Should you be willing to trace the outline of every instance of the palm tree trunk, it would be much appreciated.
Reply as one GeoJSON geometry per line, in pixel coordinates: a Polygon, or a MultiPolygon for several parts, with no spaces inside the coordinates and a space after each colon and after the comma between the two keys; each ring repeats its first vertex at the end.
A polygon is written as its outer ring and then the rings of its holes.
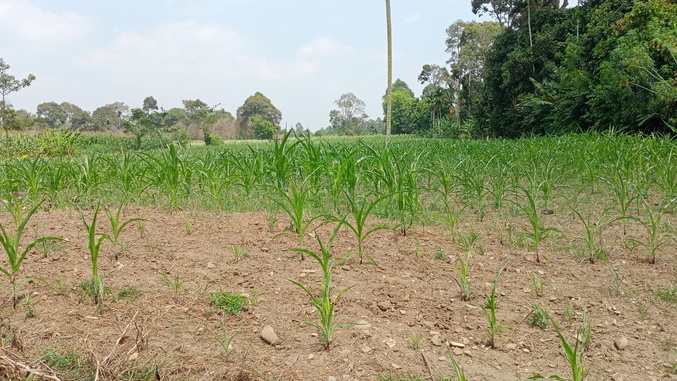
{"type": "Polygon", "coordinates": [[[386,0],[386,10],[387,32],[387,55],[388,65],[387,72],[388,82],[386,98],[387,98],[386,117],[386,145],[390,143],[391,137],[392,109],[392,34],[391,17],[390,0],[386,0]]]}

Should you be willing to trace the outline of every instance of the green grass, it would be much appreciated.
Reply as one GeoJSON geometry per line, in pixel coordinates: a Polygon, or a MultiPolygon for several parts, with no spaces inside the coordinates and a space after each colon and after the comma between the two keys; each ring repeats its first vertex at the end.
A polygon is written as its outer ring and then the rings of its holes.
{"type": "Polygon", "coordinates": [[[653,290],[653,294],[665,301],[676,303],[677,301],[677,285],[672,286],[658,287],[653,290]]]}
{"type": "Polygon", "coordinates": [[[244,307],[250,304],[248,297],[234,292],[215,292],[209,294],[211,305],[226,312],[227,313],[233,315],[239,314],[244,307]]]}

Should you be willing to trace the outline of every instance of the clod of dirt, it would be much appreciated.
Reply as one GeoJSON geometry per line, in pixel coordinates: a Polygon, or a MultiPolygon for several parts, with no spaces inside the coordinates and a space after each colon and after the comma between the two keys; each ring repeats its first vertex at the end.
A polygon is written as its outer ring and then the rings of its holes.
{"type": "Polygon", "coordinates": [[[265,325],[267,326],[264,326],[260,333],[260,338],[264,340],[266,342],[271,345],[273,345],[277,342],[279,338],[270,325],[265,325]]]}
{"type": "Polygon", "coordinates": [[[614,341],[614,347],[618,350],[622,350],[626,348],[628,346],[629,342],[627,338],[623,337],[614,341]]]}
{"type": "Polygon", "coordinates": [[[392,308],[392,304],[390,301],[386,300],[385,301],[381,301],[377,303],[378,308],[382,311],[384,311],[384,312],[389,310],[392,308]]]}

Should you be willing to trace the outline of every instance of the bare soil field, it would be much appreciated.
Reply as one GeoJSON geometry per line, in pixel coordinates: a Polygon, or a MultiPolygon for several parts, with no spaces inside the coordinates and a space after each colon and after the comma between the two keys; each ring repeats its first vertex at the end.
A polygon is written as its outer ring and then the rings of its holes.
{"type": "MultiPolygon", "coordinates": [[[[470,380],[524,380],[536,374],[571,376],[556,333],[551,326],[544,329],[530,325],[533,304],[537,304],[555,320],[571,344],[585,321],[590,323],[590,339],[583,357],[588,380],[677,380],[677,259],[674,243],[660,247],[656,265],[648,263],[640,247],[632,251],[623,245],[625,237],[643,237],[643,226],[629,222],[625,236],[619,221],[603,231],[609,261],[591,264],[574,255],[582,247],[574,238],[584,235],[578,219],[563,210],[543,216],[545,223],[568,233],[554,234],[542,242],[540,264],[528,248],[520,246],[516,237],[524,221],[488,214],[481,222],[470,216],[458,229],[480,234],[471,263],[470,281],[477,295],[468,301],[460,300],[456,253],[465,253],[442,226],[414,226],[405,237],[392,230],[378,230],[366,240],[367,252],[379,266],[353,258],[333,270],[335,290],[355,285],[336,302],[335,322],[356,324],[338,328],[328,351],[323,348],[310,321],[318,320],[316,310],[310,305],[308,296],[288,279],[298,280],[318,291],[321,269],[311,258],[301,259],[288,249],[299,246],[294,236],[282,235],[288,222],[282,217],[273,225],[263,212],[235,214],[201,211],[172,211],[129,206],[124,218],[143,217],[148,221],[129,224],[122,233],[123,250],[117,250],[104,241],[99,268],[108,291],[100,310],[78,286],[92,277],[86,234],[77,211],[39,211],[28,224],[25,242],[47,234],[68,240],[39,247],[28,254],[19,278],[36,277],[20,285],[21,303],[14,309],[8,290],[2,290],[0,375],[6,379],[47,379],[57,380],[309,380],[452,379],[451,353],[470,380]],[[487,319],[482,308],[497,271],[506,265],[498,285],[497,321],[508,328],[497,332],[495,349],[487,346],[487,319]],[[228,313],[211,303],[210,293],[231,292],[246,296],[249,302],[237,315],[228,313]],[[271,326],[278,338],[271,345],[259,337],[264,326],[271,326]],[[618,270],[619,282],[614,286],[613,270],[618,270]],[[230,352],[223,348],[231,335],[230,352]]],[[[340,258],[357,248],[355,238],[343,228],[336,239],[332,254],[340,258]]],[[[316,234],[326,241],[332,229],[328,224],[306,238],[306,247],[317,250],[316,234]]],[[[0,218],[3,227],[12,225],[6,212],[0,218]]],[[[104,218],[100,216],[101,231],[111,232],[104,218]]],[[[2,279],[2,287],[9,289],[8,279],[2,279]]]]}

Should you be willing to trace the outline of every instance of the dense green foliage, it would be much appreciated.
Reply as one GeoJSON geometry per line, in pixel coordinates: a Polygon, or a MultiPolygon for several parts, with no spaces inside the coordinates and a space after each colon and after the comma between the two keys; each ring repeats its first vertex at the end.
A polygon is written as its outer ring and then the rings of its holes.
{"type": "Polygon", "coordinates": [[[583,2],[575,8],[537,7],[532,5],[528,19],[523,9],[510,29],[505,29],[495,41],[487,57],[481,105],[471,117],[496,136],[515,137],[527,134],[544,134],[594,130],[618,129],[648,133],[674,131],[677,124],[677,49],[677,6],[669,0],[603,0],[583,2]]]}

